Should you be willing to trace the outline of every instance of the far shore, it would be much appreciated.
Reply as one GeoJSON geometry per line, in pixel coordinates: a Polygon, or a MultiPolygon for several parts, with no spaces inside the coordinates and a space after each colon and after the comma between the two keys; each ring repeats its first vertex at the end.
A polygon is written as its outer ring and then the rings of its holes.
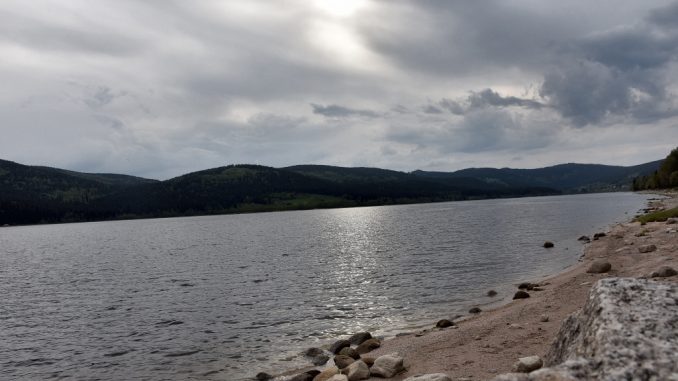
{"type": "MultiPolygon", "coordinates": [[[[403,335],[383,341],[381,347],[365,355],[372,358],[396,352],[405,359],[406,371],[390,379],[399,381],[411,376],[432,373],[445,373],[454,380],[489,380],[499,374],[510,372],[518,357],[534,355],[544,357],[556,335],[563,320],[584,305],[591,287],[597,280],[607,277],[648,277],[661,266],[670,266],[678,269],[678,224],[668,225],[664,222],[651,222],[641,226],[639,222],[629,221],[612,226],[600,239],[593,240],[594,232],[590,232],[591,239],[578,263],[558,273],[544,279],[524,280],[539,285],[539,291],[528,291],[530,298],[515,300],[472,316],[467,316],[455,322],[456,326],[443,329],[434,328],[435,320],[431,324],[431,328],[403,335]],[[586,273],[593,260],[608,261],[612,267],[610,271],[600,274],[586,273]],[[637,247],[651,244],[657,247],[656,251],[649,253],[640,253],[637,247]]],[[[673,208],[678,206],[678,193],[662,193],[669,198],[650,201],[650,208],[673,208]]],[[[664,282],[678,282],[678,276],[667,278],[652,278],[664,282]]],[[[283,374],[293,375],[303,370],[283,374]]],[[[374,377],[369,380],[382,380],[374,377]]]]}

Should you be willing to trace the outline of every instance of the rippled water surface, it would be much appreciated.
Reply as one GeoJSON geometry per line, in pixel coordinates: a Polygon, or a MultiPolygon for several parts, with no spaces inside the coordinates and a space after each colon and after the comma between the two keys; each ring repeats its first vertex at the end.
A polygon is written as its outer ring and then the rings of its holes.
{"type": "Polygon", "coordinates": [[[304,348],[328,343],[338,337],[364,329],[386,336],[468,311],[468,307],[492,302],[484,294],[490,287],[500,291],[499,299],[512,293],[511,283],[552,273],[576,262],[582,250],[575,238],[629,218],[645,203],[646,196],[627,193],[584,195],[236,215],[0,228],[0,380],[66,379],[89,380],[173,380],[194,379],[241,380],[263,370],[279,370],[309,364],[299,353],[304,348]],[[540,247],[546,239],[557,245],[549,250],[540,247]]]}

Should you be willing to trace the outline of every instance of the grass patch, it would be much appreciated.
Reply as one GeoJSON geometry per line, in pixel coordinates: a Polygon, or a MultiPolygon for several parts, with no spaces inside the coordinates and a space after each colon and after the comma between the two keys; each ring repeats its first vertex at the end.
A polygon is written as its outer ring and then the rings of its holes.
{"type": "Polygon", "coordinates": [[[665,221],[669,218],[678,218],[678,207],[670,209],[661,211],[654,212],[637,217],[636,220],[642,223],[661,221],[665,221]]]}

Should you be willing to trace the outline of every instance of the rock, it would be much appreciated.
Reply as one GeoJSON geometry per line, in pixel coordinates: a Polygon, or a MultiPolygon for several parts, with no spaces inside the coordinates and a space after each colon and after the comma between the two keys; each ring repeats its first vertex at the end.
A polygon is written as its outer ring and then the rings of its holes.
{"type": "Polygon", "coordinates": [[[311,375],[313,378],[322,372],[316,369],[312,369],[307,371],[304,373],[311,375]]]}
{"type": "Polygon", "coordinates": [[[661,266],[658,271],[653,272],[650,277],[669,277],[673,276],[678,275],[678,273],[676,270],[669,266],[661,266]]]}
{"type": "Polygon", "coordinates": [[[329,361],[330,357],[328,355],[324,354],[320,354],[320,355],[313,357],[311,361],[315,366],[320,366],[325,364],[329,361]]]}
{"type": "Polygon", "coordinates": [[[549,320],[549,316],[545,314],[542,314],[540,317],[540,322],[548,322],[549,320]]]}
{"type": "Polygon", "coordinates": [[[478,307],[472,307],[469,311],[469,313],[474,314],[480,313],[482,310],[478,307]]]}
{"type": "Polygon", "coordinates": [[[554,247],[554,243],[550,241],[546,241],[545,243],[544,241],[543,247],[546,248],[552,248],[554,247]]]}
{"type": "Polygon", "coordinates": [[[436,327],[439,328],[445,328],[449,327],[454,326],[454,323],[451,321],[447,319],[441,319],[436,323],[436,327]]]}
{"type": "Polygon", "coordinates": [[[535,355],[536,356],[530,356],[519,358],[518,361],[514,365],[512,370],[515,372],[524,373],[528,373],[538,369],[543,366],[543,361],[540,357],[535,355]]]}
{"type": "Polygon", "coordinates": [[[497,291],[493,290],[489,290],[486,295],[489,297],[493,297],[497,295],[498,294],[497,291]]]}
{"type": "Polygon", "coordinates": [[[511,323],[513,324],[509,324],[509,328],[514,329],[524,329],[524,327],[519,324],[511,323]]]}
{"type": "Polygon", "coordinates": [[[371,375],[377,377],[390,378],[394,376],[404,370],[403,362],[403,358],[394,354],[384,355],[377,358],[374,363],[370,370],[371,375]]]}
{"type": "Polygon", "coordinates": [[[592,262],[587,271],[587,273],[604,273],[608,272],[611,268],[611,264],[608,262],[600,260],[595,260],[597,261],[592,262]]]}
{"type": "Polygon", "coordinates": [[[536,285],[528,282],[524,282],[520,284],[519,284],[518,288],[522,290],[523,289],[532,290],[534,287],[536,285]]]}
{"type": "Polygon", "coordinates": [[[339,355],[344,355],[350,357],[354,359],[358,359],[360,358],[360,354],[354,349],[350,347],[344,347],[339,353],[339,355]]]}
{"type": "Polygon", "coordinates": [[[381,342],[376,338],[372,338],[367,340],[358,346],[356,349],[357,352],[362,355],[380,347],[381,346],[381,342]]]}
{"type": "Polygon", "coordinates": [[[367,340],[372,338],[372,335],[368,332],[360,332],[351,336],[348,340],[351,344],[355,345],[359,345],[361,344],[367,340]]]}
{"type": "Polygon", "coordinates": [[[304,353],[304,355],[310,357],[315,357],[324,354],[324,350],[320,348],[314,347],[307,349],[304,353]]]}
{"type": "Polygon", "coordinates": [[[591,238],[585,235],[583,235],[578,238],[578,241],[590,242],[591,238]]]}
{"type": "Polygon", "coordinates": [[[341,371],[347,376],[348,381],[357,381],[366,379],[370,377],[370,370],[368,366],[364,362],[359,360],[349,365],[346,369],[341,371]]]}
{"type": "Polygon", "coordinates": [[[356,361],[352,358],[352,357],[344,355],[336,355],[334,358],[334,362],[336,366],[340,369],[341,369],[345,368],[351,364],[356,361]]]}
{"type": "Polygon", "coordinates": [[[261,372],[257,374],[256,373],[255,379],[259,381],[265,381],[273,379],[273,376],[265,372],[261,372]]]}
{"type": "Polygon", "coordinates": [[[555,374],[566,380],[670,380],[678,373],[678,364],[675,360],[675,350],[678,346],[678,331],[675,326],[678,313],[678,285],[668,282],[660,282],[631,278],[606,278],[598,281],[591,290],[584,308],[564,321],[557,336],[545,358],[545,363],[554,367],[531,373],[529,380],[536,381],[555,379],[545,377],[555,374]]]}
{"type": "Polygon", "coordinates": [[[532,290],[535,291],[543,291],[543,288],[539,287],[533,287],[532,290]]]}
{"type": "Polygon", "coordinates": [[[598,232],[600,233],[595,233],[593,238],[594,240],[598,240],[598,239],[606,236],[606,233],[602,232],[598,232]]]}
{"type": "Polygon", "coordinates": [[[653,252],[657,250],[657,248],[654,244],[651,244],[647,245],[643,245],[638,247],[638,251],[641,253],[646,253],[653,252]]]}
{"type": "Polygon", "coordinates": [[[347,340],[338,340],[330,346],[329,351],[333,354],[337,354],[342,349],[346,347],[350,347],[351,343],[347,340]]]}
{"type": "Polygon", "coordinates": [[[327,381],[348,381],[348,379],[346,375],[341,374],[337,374],[329,378],[327,381]]]}
{"type": "Polygon", "coordinates": [[[678,219],[676,218],[669,218],[666,220],[666,224],[674,224],[678,223],[678,219]]]}
{"type": "Polygon", "coordinates": [[[530,294],[525,291],[520,290],[515,293],[513,298],[514,300],[518,299],[522,299],[529,298],[530,296],[530,294]]]}
{"type": "Polygon", "coordinates": [[[441,373],[436,373],[434,374],[428,374],[412,376],[405,379],[402,381],[453,381],[450,377],[445,374],[441,373]]]}
{"type": "Polygon", "coordinates": [[[289,381],[312,381],[314,378],[316,376],[309,373],[302,373],[295,376],[288,380],[289,381]]]}
{"type": "Polygon", "coordinates": [[[369,367],[371,367],[376,359],[377,358],[371,357],[361,357],[361,361],[365,362],[369,367]]]}
{"type": "Polygon", "coordinates": [[[320,373],[314,377],[313,381],[328,381],[330,378],[339,373],[339,369],[336,367],[331,367],[324,370],[320,373]]]}

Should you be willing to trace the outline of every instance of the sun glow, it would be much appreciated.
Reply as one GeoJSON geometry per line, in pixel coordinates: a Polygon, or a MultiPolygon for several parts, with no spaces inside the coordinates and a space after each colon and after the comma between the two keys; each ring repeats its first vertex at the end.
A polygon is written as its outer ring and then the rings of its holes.
{"type": "Polygon", "coordinates": [[[347,17],[352,15],[358,10],[364,6],[366,2],[365,0],[315,0],[315,6],[329,14],[333,16],[340,17],[347,17]]]}

